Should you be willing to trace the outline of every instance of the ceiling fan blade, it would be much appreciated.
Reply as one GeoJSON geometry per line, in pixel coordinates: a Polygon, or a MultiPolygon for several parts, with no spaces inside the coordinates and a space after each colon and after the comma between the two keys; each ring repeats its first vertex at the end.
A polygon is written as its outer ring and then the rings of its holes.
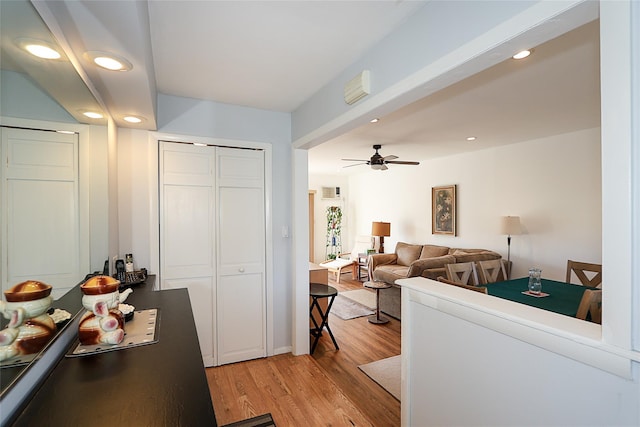
{"type": "Polygon", "coordinates": [[[388,161],[397,159],[398,157],[394,155],[388,155],[390,156],[386,156],[382,159],[384,159],[384,161],[388,161]]]}
{"type": "Polygon", "coordinates": [[[369,160],[359,159],[340,159],[343,161],[355,161],[362,162],[366,162],[369,160]]]}
{"type": "Polygon", "coordinates": [[[363,165],[367,165],[368,163],[364,162],[366,163],[357,163],[344,166],[342,167],[345,168],[356,166],[363,165]]]}
{"type": "Polygon", "coordinates": [[[414,161],[387,161],[386,163],[392,164],[411,165],[418,165],[421,163],[414,161]]]}

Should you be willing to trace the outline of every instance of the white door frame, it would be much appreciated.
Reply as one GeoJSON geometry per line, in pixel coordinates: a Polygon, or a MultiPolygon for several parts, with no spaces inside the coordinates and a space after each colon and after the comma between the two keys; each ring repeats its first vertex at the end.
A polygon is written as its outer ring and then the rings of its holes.
{"type": "MultiPolygon", "coordinates": [[[[152,273],[159,274],[160,270],[159,200],[159,166],[158,161],[159,141],[166,141],[203,144],[236,148],[247,148],[260,149],[264,150],[265,226],[265,267],[266,301],[266,352],[268,357],[274,355],[273,279],[273,251],[272,210],[272,145],[267,143],[206,137],[201,137],[170,133],[150,132],[148,138],[149,166],[149,182],[151,191],[149,203],[150,269],[152,273]]],[[[161,282],[161,276],[156,279],[156,288],[161,282]]]]}

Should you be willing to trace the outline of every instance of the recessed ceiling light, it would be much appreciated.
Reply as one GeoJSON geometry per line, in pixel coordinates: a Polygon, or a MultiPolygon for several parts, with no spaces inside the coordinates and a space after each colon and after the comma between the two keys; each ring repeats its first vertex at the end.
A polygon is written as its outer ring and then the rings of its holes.
{"type": "Polygon", "coordinates": [[[474,136],[470,136],[465,139],[468,141],[475,141],[477,138],[474,136]]]}
{"type": "Polygon", "coordinates": [[[376,123],[380,121],[380,119],[378,118],[374,118],[370,120],[370,123],[376,123]]]}
{"type": "Polygon", "coordinates": [[[203,147],[207,146],[207,144],[203,143],[193,143],[194,146],[198,146],[203,147]]]}
{"type": "Polygon", "coordinates": [[[94,119],[99,119],[103,118],[103,115],[97,112],[93,111],[85,111],[81,113],[87,117],[94,119]]]}
{"type": "Polygon", "coordinates": [[[142,118],[135,116],[130,115],[128,116],[123,117],[123,120],[128,121],[126,122],[137,124],[137,123],[141,123],[143,120],[142,118]]]}
{"type": "Polygon", "coordinates": [[[62,130],[56,130],[57,133],[64,134],[75,134],[75,132],[74,131],[62,130]]]}
{"type": "Polygon", "coordinates": [[[122,57],[114,54],[102,52],[95,51],[85,52],[85,57],[94,63],[102,68],[112,71],[130,71],[133,67],[131,63],[122,57]]]}
{"type": "Polygon", "coordinates": [[[40,58],[47,59],[59,59],[63,56],[55,49],[53,45],[44,41],[31,39],[19,39],[15,41],[20,47],[28,52],[33,55],[40,58]]]}
{"type": "Polygon", "coordinates": [[[528,49],[530,50],[523,50],[519,52],[512,56],[512,58],[517,60],[519,59],[523,59],[529,56],[533,51],[533,49],[528,49]]]}

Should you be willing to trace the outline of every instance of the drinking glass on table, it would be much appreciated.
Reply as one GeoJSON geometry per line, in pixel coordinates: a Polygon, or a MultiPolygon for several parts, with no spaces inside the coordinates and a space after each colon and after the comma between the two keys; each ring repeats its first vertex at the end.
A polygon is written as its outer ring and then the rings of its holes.
{"type": "Polygon", "coordinates": [[[529,271],[529,279],[528,286],[529,292],[537,295],[541,293],[542,284],[541,283],[541,274],[542,270],[538,268],[530,268],[529,271]]]}

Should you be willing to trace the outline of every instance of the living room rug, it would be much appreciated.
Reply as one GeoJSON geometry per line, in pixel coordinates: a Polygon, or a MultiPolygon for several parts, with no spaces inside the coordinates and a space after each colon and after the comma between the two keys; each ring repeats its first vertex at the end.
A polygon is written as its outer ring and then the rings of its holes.
{"type": "Polygon", "coordinates": [[[401,390],[401,356],[399,355],[362,365],[358,366],[358,368],[392,395],[400,402],[401,390]]]}
{"type": "Polygon", "coordinates": [[[339,293],[335,299],[331,309],[330,314],[335,315],[341,319],[347,320],[374,314],[373,310],[361,304],[346,297],[344,297],[342,293],[339,293]]]}
{"type": "Polygon", "coordinates": [[[358,289],[349,291],[341,292],[339,294],[366,307],[372,310],[376,310],[376,292],[365,289],[358,289]]]}

